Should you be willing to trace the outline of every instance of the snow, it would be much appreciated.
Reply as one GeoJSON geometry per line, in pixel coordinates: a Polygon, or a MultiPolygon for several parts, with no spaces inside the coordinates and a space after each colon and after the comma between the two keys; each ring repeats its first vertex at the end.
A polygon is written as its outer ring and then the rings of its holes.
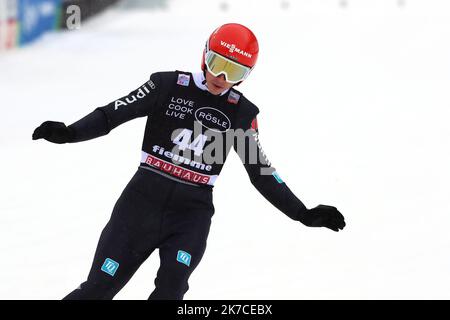
{"type": "MultiPolygon", "coordinates": [[[[104,105],[138,87],[155,71],[177,70],[198,71],[204,43],[210,32],[222,23],[234,21],[250,26],[259,38],[261,53],[257,68],[240,88],[260,109],[259,123],[262,146],[284,181],[309,208],[322,204],[336,205],[346,217],[347,227],[341,232],[307,228],[289,219],[275,209],[253,189],[237,156],[231,155],[216,184],[214,193],[215,213],[205,255],[190,279],[190,289],[184,299],[450,299],[450,237],[449,167],[450,159],[449,93],[450,77],[450,4],[443,0],[406,0],[400,7],[395,0],[321,1],[190,1],[172,0],[167,9],[148,10],[118,6],[83,24],[80,30],[48,34],[28,47],[0,53],[0,89],[2,121],[0,128],[0,213],[0,299],[60,299],[80,284],[87,276],[100,233],[110,216],[114,203],[138,166],[145,119],[131,121],[114,130],[107,136],[79,144],[58,145],[30,139],[34,128],[47,119],[72,123],[99,106],[104,105]]],[[[116,299],[146,299],[153,289],[159,258],[155,251],[116,299]]]]}

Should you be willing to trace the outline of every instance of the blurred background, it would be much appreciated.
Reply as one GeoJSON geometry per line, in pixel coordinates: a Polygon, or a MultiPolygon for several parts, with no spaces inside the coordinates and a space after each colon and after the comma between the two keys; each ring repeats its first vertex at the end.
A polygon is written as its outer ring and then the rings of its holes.
{"type": "MultiPolygon", "coordinates": [[[[99,106],[107,104],[141,85],[153,72],[170,70],[199,71],[204,42],[215,28],[226,22],[239,22],[251,28],[260,40],[259,63],[250,77],[238,88],[260,108],[259,123],[261,145],[286,184],[310,208],[322,203],[337,206],[346,217],[347,227],[343,232],[306,228],[282,215],[254,190],[238,157],[231,154],[214,188],[215,214],[204,258],[192,276],[186,299],[449,299],[450,275],[450,202],[450,125],[450,1],[444,0],[134,0],[122,1],[0,0],[0,299],[61,299],[86,278],[101,230],[108,220],[115,202],[139,165],[145,119],[136,119],[113,130],[109,135],[83,143],[60,145],[31,140],[32,131],[47,119],[71,124],[99,106]]],[[[146,299],[153,289],[159,258],[155,251],[116,299],[146,299]]]]}

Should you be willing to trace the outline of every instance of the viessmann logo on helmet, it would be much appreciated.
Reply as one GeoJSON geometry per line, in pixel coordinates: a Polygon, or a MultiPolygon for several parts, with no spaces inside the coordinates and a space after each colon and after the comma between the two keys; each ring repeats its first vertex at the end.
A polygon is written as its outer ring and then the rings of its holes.
{"type": "Polygon", "coordinates": [[[233,44],[230,44],[224,41],[221,41],[221,45],[224,47],[228,48],[230,53],[236,52],[242,55],[247,57],[252,58],[252,54],[249,53],[235,46],[237,45],[233,44]]]}
{"type": "Polygon", "coordinates": [[[229,118],[221,111],[211,107],[203,107],[196,110],[195,115],[195,119],[199,122],[205,127],[211,130],[218,132],[225,132],[231,128],[231,122],[229,118]]]}

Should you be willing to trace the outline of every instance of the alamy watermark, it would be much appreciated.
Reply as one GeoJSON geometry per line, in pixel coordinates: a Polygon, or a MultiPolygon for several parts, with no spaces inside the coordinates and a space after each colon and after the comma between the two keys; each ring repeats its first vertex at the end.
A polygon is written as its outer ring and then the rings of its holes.
{"type": "Polygon", "coordinates": [[[194,130],[183,128],[175,129],[171,135],[171,140],[175,145],[169,151],[158,145],[152,145],[152,151],[160,155],[164,160],[169,161],[175,164],[184,164],[202,170],[206,172],[211,170],[213,164],[224,164],[227,156],[231,148],[234,148],[243,163],[251,165],[255,164],[259,166],[261,175],[271,175],[274,170],[271,166],[271,164],[261,146],[257,131],[253,129],[244,130],[242,129],[229,129],[225,133],[213,129],[209,129],[202,131],[202,125],[199,121],[194,121],[194,130]]]}
{"type": "Polygon", "coordinates": [[[68,30],[77,30],[81,29],[81,8],[77,5],[71,5],[67,7],[66,12],[66,26],[68,30]]]}

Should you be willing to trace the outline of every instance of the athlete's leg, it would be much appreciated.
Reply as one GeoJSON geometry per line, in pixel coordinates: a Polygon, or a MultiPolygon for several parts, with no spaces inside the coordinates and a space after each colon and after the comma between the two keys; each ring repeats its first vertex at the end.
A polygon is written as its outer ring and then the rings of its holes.
{"type": "Polygon", "coordinates": [[[143,253],[135,252],[132,245],[128,241],[126,231],[122,230],[116,230],[109,221],[101,235],[96,251],[93,263],[87,280],[63,299],[71,300],[106,299],[112,299],[123,287],[129,280],[148,256],[151,252],[143,253]]]}
{"type": "Polygon", "coordinates": [[[158,203],[149,195],[144,192],[139,192],[139,185],[142,181],[142,176],[137,174],[130,182],[122,193],[115,205],[110,219],[100,237],[91,269],[86,282],[82,283],[79,287],[63,299],[112,299],[125,285],[141,265],[148,257],[157,245],[157,240],[160,223],[160,208],[158,203]]]}
{"type": "Polygon", "coordinates": [[[188,280],[190,276],[201,260],[205,250],[211,221],[210,213],[202,212],[198,213],[182,212],[177,223],[172,226],[176,230],[159,246],[160,265],[155,282],[156,287],[148,299],[157,300],[182,300],[189,287],[188,280]]]}

